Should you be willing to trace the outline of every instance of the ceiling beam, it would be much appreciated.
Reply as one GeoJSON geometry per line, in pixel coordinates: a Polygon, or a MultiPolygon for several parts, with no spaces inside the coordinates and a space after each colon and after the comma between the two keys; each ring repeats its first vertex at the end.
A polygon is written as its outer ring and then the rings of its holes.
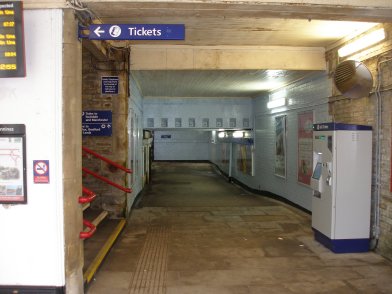
{"type": "MultiPolygon", "coordinates": [[[[265,4],[274,5],[283,4],[299,6],[310,5],[320,5],[357,6],[364,7],[368,6],[383,7],[392,7],[391,0],[374,0],[370,1],[358,0],[308,0],[299,2],[298,0],[271,0],[267,1],[253,0],[209,0],[208,2],[212,4],[217,4],[221,3],[228,4],[265,4]]],[[[151,2],[160,3],[170,2],[185,3],[191,3],[195,4],[202,3],[206,3],[206,0],[179,0],[175,1],[175,0],[170,1],[166,0],[82,0],[82,2],[88,3],[117,2],[128,3],[126,2],[141,3],[153,3],[151,2]]],[[[37,0],[25,0],[25,2],[44,2],[44,0],[35,1],[37,0]]],[[[63,2],[66,0],[55,0],[49,1],[46,2],[63,2]]]]}
{"type": "Polygon", "coordinates": [[[83,47],[89,51],[97,60],[101,61],[105,61],[109,60],[108,53],[107,49],[103,45],[102,41],[97,41],[86,39],[82,39],[82,43],[83,47]]]}
{"type": "MultiPolygon", "coordinates": [[[[186,0],[188,1],[174,0],[170,1],[164,0],[82,0],[83,3],[93,10],[100,9],[103,4],[106,10],[109,4],[110,9],[116,9],[117,6],[121,7],[120,12],[126,13],[131,9],[136,9],[142,14],[148,10],[157,10],[174,9],[174,11],[183,12],[187,10],[191,13],[205,13],[208,11],[215,12],[220,11],[221,15],[227,15],[241,13],[243,17],[265,17],[288,18],[314,19],[329,20],[343,20],[377,22],[392,22],[392,0],[386,0],[309,0],[305,1],[291,0],[271,0],[267,1],[251,0],[186,0]]],[[[24,0],[24,6],[26,9],[49,8],[67,8],[67,0],[24,0]]],[[[117,19],[121,19],[120,14],[117,19]]]]}
{"type": "Polygon", "coordinates": [[[388,0],[325,0],[289,1],[277,0],[273,1],[243,0],[189,0],[185,1],[143,0],[84,0],[83,2],[94,11],[98,12],[107,9],[108,4],[112,10],[119,11],[116,15],[116,20],[126,19],[133,10],[132,15],[141,17],[145,14],[159,16],[170,10],[179,15],[191,17],[196,17],[202,15],[213,15],[223,17],[231,17],[234,15],[251,18],[256,17],[305,19],[336,20],[380,22],[392,22],[392,1],[388,0]]]}
{"type": "Polygon", "coordinates": [[[131,47],[131,70],[187,70],[236,69],[268,69],[291,70],[326,70],[325,52],[324,48],[304,47],[254,46],[180,46],[173,45],[164,46],[135,45],[131,47]]]}
{"type": "Polygon", "coordinates": [[[67,7],[66,0],[24,0],[23,3],[23,7],[26,9],[33,9],[52,8],[65,8],[67,7]]]}

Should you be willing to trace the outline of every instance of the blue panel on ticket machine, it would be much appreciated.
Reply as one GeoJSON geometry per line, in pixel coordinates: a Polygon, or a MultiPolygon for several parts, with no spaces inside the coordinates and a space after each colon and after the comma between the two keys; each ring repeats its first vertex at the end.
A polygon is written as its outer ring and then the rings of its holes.
{"type": "Polygon", "coordinates": [[[313,125],[313,172],[311,180],[311,186],[313,190],[312,205],[312,227],[315,235],[315,239],[336,253],[365,252],[369,250],[370,236],[371,185],[372,151],[372,130],[369,126],[334,123],[322,123],[313,125]]]}

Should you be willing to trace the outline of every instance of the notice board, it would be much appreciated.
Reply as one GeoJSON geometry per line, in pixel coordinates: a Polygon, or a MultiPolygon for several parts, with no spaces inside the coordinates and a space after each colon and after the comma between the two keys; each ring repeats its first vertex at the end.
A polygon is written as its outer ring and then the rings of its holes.
{"type": "Polygon", "coordinates": [[[25,125],[19,124],[8,125],[0,124],[0,203],[7,204],[27,203],[26,166],[26,142],[25,125]]]}

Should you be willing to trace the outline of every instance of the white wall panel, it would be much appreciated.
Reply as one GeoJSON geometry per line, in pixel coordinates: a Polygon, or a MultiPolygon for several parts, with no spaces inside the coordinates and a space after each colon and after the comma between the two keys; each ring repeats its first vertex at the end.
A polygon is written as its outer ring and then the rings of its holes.
{"type": "Polygon", "coordinates": [[[133,171],[131,175],[129,175],[128,180],[131,184],[132,188],[132,193],[127,195],[127,210],[129,212],[136,197],[139,194],[143,187],[143,156],[142,152],[143,134],[143,100],[138,87],[131,75],[130,76],[129,84],[130,90],[128,117],[128,140],[129,144],[128,155],[129,160],[128,165],[133,171]]]}
{"type": "Polygon", "coordinates": [[[61,10],[24,10],[24,21],[27,77],[23,78],[6,78],[0,79],[0,124],[25,124],[27,141],[26,147],[27,179],[27,185],[28,201],[26,205],[0,205],[0,285],[30,285],[63,286],[65,282],[64,273],[64,229],[63,202],[62,129],[62,32],[63,16],[61,10]],[[33,184],[33,160],[49,160],[50,174],[50,184],[33,184]]]}

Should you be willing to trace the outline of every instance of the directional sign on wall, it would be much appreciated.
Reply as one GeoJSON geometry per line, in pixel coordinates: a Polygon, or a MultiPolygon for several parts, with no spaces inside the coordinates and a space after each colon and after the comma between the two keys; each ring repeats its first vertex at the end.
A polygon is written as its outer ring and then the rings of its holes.
{"type": "Polygon", "coordinates": [[[92,40],[185,40],[185,26],[182,24],[99,24],[89,25],[89,39],[92,40]]]}
{"type": "Polygon", "coordinates": [[[91,111],[83,111],[82,116],[82,132],[83,136],[112,136],[112,111],[105,111],[93,110],[91,111]]]}

